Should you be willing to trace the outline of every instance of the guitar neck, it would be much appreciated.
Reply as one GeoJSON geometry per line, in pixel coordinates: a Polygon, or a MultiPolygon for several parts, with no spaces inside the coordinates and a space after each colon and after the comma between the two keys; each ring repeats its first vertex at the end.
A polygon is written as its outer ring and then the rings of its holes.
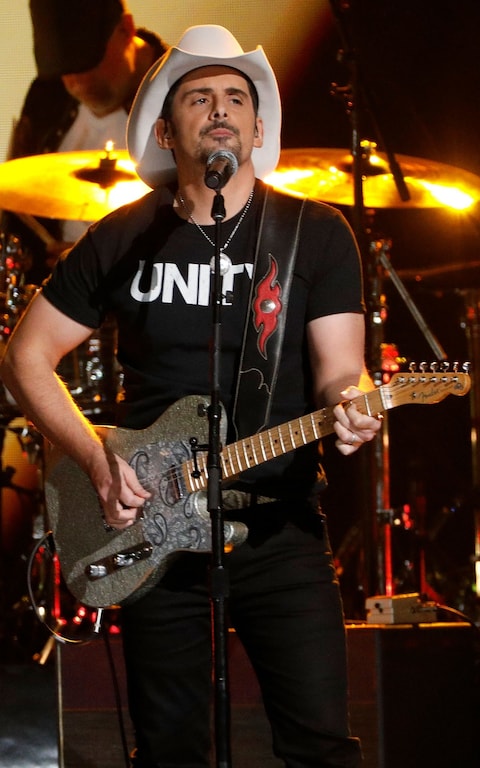
{"type": "MultiPolygon", "coordinates": [[[[333,433],[335,419],[332,405],[266,430],[228,445],[220,453],[223,480],[237,476],[242,472],[333,433]]],[[[389,407],[389,398],[385,396],[387,387],[380,387],[373,391],[362,395],[353,401],[360,413],[377,415],[389,407]]],[[[186,470],[185,477],[188,489],[192,492],[206,487],[207,476],[206,459],[203,455],[197,462],[198,473],[193,473],[194,467],[192,460],[185,463],[186,470]],[[192,474],[201,474],[193,478],[192,474]]]]}
{"type": "MultiPolygon", "coordinates": [[[[220,456],[223,480],[235,477],[244,471],[333,433],[335,419],[332,405],[288,422],[268,429],[249,437],[228,445],[223,449],[220,456]]],[[[438,403],[450,394],[461,396],[470,391],[471,381],[467,372],[461,373],[456,370],[449,372],[425,372],[396,373],[392,377],[390,383],[382,385],[343,404],[345,408],[354,403],[358,411],[363,414],[377,416],[387,410],[403,404],[429,404],[438,403]]],[[[186,489],[191,492],[204,489],[207,483],[207,456],[203,454],[197,458],[196,466],[193,459],[183,463],[183,477],[186,489]]]]}

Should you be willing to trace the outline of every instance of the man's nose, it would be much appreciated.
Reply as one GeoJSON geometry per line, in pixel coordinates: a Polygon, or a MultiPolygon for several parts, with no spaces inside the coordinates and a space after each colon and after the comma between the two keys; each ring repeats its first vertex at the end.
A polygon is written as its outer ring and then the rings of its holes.
{"type": "Polygon", "coordinates": [[[211,117],[214,119],[223,118],[227,116],[227,106],[222,102],[218,101],[213,104],[211,113],[211,117]]]}

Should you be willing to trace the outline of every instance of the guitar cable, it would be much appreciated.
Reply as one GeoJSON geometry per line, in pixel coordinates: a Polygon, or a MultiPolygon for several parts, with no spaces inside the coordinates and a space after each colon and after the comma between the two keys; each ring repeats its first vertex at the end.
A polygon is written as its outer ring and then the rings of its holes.
{"type": "MultiPolygon", "coordinates": [[[[27,587],[30,603],[38,620],[45,626],[55,640],[67,644],[84,644],[92,641],[100,632],[104,609],[100,608],[92,613],[93,625],[91,630],[85,637],[68,637],[62,630],[68,623],[66,618],[62,616],[61,591],[68,589],[62,586],[62,581],[59,563],[55,548],[52,531],[47,531],[37,542],[29,557],[27,575],[27,587]],[[38,584],[34,588],[35,575],[39,570],[41,578],[37,578],[38,584]]],[[[88,611],[81,603],[76,610],[71,622],[78,633],[84,626],[88,611]]],[[[40,655],[41,659],[46,649],[40,655]]]]}
{"type": "MultiPolygon", "coordinates": [[[[118,672],[112,650],[108,628],[102,623],[104,608],[98,608],[96,614],[92,629],[89,635],[83,638],[71,638],[62,633],[60,629],[68,623],[61,615],[59,593],[62,588],[58,559],[56,555],[52,532],[48,531],[38,541],[31,553],[28,564],[27,581],[27,586],[29,598],[36,617],[47,629],[51,635],[39,654],[35,654],[34,659],[41,665],[45,664],[54,646],[55,640],[65,644],[81,645],[90,643],[95,637],[102,637],[106,655],[112,683],[116,714],[119,730],[124,762],[126,768],[130,765],[130,759],[126,727],[123,714],[121,693],[118,672]],[[34,584],[34,571],[41,566],[43,587],[40,591],[45,595],[45,599],[40,601],[35,595],[34,584]],[[48,604],[47,587],[48,577],[53,575],[53,611],[48,604]],[[52,573],[48,574],[47,556],[48,552],[52,566],[52,573]],[[54,620],[53,628],[48,620],[49,614],[54,620]]],[[[86,608],[81,605],[77,612],[76,617],[86,608]]]]}

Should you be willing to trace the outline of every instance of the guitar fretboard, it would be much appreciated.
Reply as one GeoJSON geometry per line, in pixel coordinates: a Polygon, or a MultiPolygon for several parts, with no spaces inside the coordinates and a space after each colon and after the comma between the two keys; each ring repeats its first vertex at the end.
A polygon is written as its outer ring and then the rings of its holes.
{"type": "MultiPolygon", "coordinates": [[[[224,480],[237,476],[242,472],[328,435],[334,431],[334,406],[329,406],[283,424],[268,429],[249,437],[228,445],[223,449],[220,456],[222,475],[224,480]]],[[[390,382],[343,404],[346,409],[353,403],[362,414],[378,416],[384,411],[402,404],[421,404],[438,403],[449,394],[464,395],[470,390],[471,382],[468,373],[452,372],[423,372],[395,373],[390,382]]],[[[206,488],[208,475],[206,454],[197,455],[196,464],[193,459],[182,464],[182,474],[186,489],[191,493],[206,488]]]]}
{"type": "MultiPolygon", "coordinates": [[[[333,433],[335,419],[332,407],[326,407],[307,415],[268,429],[249,437],[228,445],[222,450],[220,459],[223,479],[227,479],[236,476],[242,472],[333,433]]],[[[365,414],[375,415],[392,406],[388,403],[392,399],[386,387],[380,387],[373,391],[362,395],[354,400],[357,409],[365,414]]],[[[206,484],[207,476],[206,458],[203,454],[197,461],[198,472],[194,472],[194,461],[187,462],[185,479],[190,492],[203,489],[206,484]]]]}

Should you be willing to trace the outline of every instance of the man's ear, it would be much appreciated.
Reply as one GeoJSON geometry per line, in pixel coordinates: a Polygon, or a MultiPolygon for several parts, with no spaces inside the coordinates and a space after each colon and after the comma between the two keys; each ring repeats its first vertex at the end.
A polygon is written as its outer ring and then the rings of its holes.
{"type": "Polygon", "coordinates": [[[129,41],[136,36],[136,26],[132,14],[128,13],[123,13],[119,23],[119,27],[129,41]]]}
{"type": "Polygon", "coordinates": [[[167,121],[163,118],[158,118],[155,124],[155,136],[158,144],[161,148],[166,149],[170,149],[172,146],[172,141],[171,134],[169,130],[167,121]]]}
{"type": "Polygon", "coordinates": [[[257,118],[255,123],[254,142],[254,147],[258,148],[263,146],[263,138],[264,134],[263,127],[263,122],[261,118],[257,118]]]}

